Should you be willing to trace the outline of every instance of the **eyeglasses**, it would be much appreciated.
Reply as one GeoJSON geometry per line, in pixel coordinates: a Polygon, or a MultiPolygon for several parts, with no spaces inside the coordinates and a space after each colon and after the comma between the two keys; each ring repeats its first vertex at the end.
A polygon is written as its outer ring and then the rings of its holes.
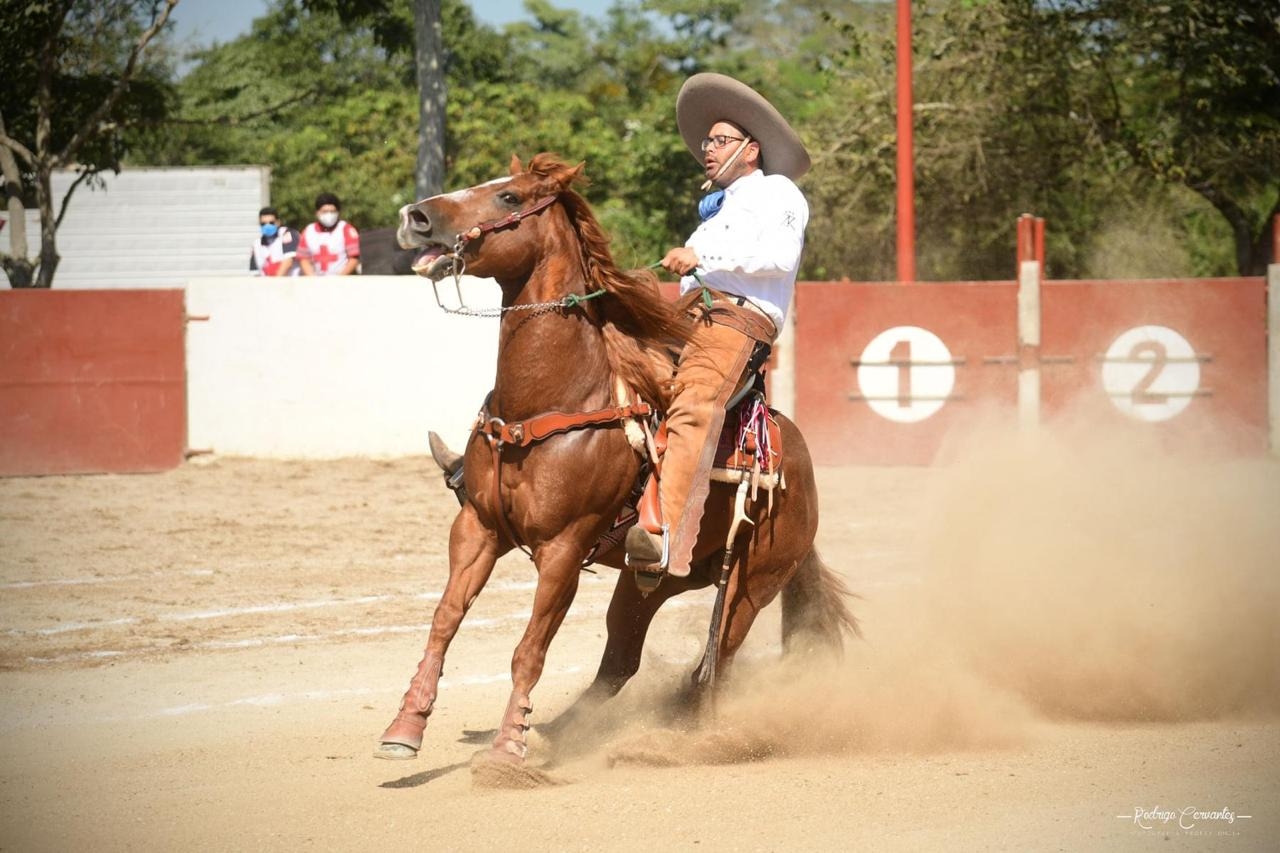
{"type": "Polygon", "coordinates": [[[723,135],[718,135],[710,137],[706,137],[701,140],[700,147],[702,152],[706,152],[714,148],[716,149],[721,148],[731,142],[740,142],[745,140],[742,138],[723,135]]]}

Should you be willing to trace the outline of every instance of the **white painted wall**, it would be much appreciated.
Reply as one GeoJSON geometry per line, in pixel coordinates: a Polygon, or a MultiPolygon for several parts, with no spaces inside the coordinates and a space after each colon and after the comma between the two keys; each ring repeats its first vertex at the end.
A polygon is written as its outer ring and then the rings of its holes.
{"type": "MultiPolygon", "coordinates": [[[[394,456],[426,453],[428,429],[441,433],[454,447],[461,447],[474,417],[493,381],[497,347],[497,320],[448,315],[437,306],[430,282],[418,277],[367,277],[335,279],[313,278],[267,279],[245,277],[191,280],[187,285],[187,314],[210,319],[189,322],[187,336],[189,448],[219,453],[266,457],[394,456]]],[[[461,287],[472,307],[498,306],[499,288],[490,280],[465,278],[461,287]]]]}

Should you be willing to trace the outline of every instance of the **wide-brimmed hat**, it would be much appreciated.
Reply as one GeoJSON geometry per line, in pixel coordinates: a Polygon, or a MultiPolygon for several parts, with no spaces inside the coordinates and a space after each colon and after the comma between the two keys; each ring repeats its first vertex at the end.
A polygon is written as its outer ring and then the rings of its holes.
{"type": "Polygon", "coordinates": [[[676,109],[678,126],[682,137],[694,158],[700,164],[705,161],[700,142],[717,121],[728,121],[741,128],[760,144],[763,170],[766,174],[781,174],[795,180],[807,172],[811,164],[809,155],[798,135],[778,111],[762,96],[750,87],[733,78],[719,73],[698,73],[686,80],[677,97],[676,109]]]}

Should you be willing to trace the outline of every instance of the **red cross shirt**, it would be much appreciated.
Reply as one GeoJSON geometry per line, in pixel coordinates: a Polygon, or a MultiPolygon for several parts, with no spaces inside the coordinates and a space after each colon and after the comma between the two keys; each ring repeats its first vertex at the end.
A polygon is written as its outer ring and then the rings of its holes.
{"type": "MultiPolygon", "coordinates": [[[[281,226],[273,238],[261,238],[254,242],[251,252],[250,265],[251,274],[261,276],[274,276],[285,259],[294,259],[299,247],[298,235],[294,230],[285,226],[281,226]]],[[[300,267],[295,263],[288,272],[289,276],[300,275],[300,267]]]]}
{"type": "Polygon", "coordinates": [[[299,258],[310,260],[316,275],[339,275],[350,258],[358,258],[360,254],[359,235],[357,229],[344,220],[339,220],[332,229],[327,229],[315,221],[309,224],[302,233],[298,253],[299,258]]]}

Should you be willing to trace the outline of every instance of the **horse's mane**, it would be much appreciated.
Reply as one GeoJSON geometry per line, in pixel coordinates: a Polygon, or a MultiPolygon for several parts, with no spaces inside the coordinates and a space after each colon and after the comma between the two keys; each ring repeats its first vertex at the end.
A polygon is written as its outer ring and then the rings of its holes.
{"type": "Polygon", "coordinates": [[[684,314],[659,292],[657,276],[648,270],[621,270],[615,262],[609,247],[610,239],[599,224],[587,200],[571,188],[572,183],[585,180],[580,170],[566,164],[553,154],[540,153],[531,160],[528,170],[536,174],[559,177],[563,181],[567,172],[572,175],[559,191],[559,198],[577,235],[589,292],[602,289],[612,295],[598,304],[602,332],[613,371],[648,400],[665,408],[672,394],[670,352],[683,346],[693,329],[684,314]]]}

